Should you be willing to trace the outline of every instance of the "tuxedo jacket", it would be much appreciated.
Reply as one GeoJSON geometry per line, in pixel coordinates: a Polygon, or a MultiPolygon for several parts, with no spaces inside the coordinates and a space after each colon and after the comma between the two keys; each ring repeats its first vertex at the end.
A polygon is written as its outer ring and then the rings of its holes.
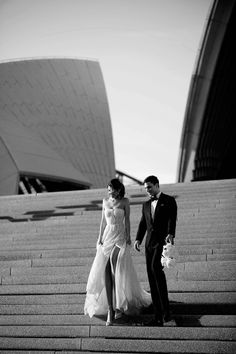
{"type": "Polygon", "coordinates": [[[176,222],[177,216],[177,205],[174,197],[161,193],[157,202],[156,208],[155,209],[154,218],[152,218],[151,211],[151,200],[146,201],[143,205],[142,210],[142,216],[139,225],[136,238],[141,244],[146,233],[146,241],[145,246],[148,248],[154,248],[160,245],[165,245],[165,239],[169,233],[175,237],[176,222]]]}

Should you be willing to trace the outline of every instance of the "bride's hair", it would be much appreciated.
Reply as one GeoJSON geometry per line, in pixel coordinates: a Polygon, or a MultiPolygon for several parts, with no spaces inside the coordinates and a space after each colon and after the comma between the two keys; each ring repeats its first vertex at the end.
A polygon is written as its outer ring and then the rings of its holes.
{"type": "Polygon", "coordinates": [[[122,199],[124,197],[125,193],[125,188],[122,182],[120,182],[120,180],[116,178],[112,179],[108,184],[107,187],[109,186],[119,193],[118,196],[119,199],[122,199]]]}

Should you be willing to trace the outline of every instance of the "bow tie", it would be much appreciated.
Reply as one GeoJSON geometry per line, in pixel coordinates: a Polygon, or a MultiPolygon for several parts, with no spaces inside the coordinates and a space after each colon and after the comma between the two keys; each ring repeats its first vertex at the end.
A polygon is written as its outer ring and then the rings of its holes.
{"type": "Polygon", "coordinates": [[[153,195],[152,197],[151,195],[151,201],[153,201],[158,200],[157,195],[153,195]]]}

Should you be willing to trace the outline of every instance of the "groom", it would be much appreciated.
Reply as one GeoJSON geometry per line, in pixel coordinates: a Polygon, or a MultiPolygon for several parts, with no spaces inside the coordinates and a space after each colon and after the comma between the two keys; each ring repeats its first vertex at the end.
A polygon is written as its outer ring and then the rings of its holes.
{"type": "Polygon", "coordinates": [[[133,247],[138,251],[140,251],[140,245],[146,233],[145,251],[147,272],[149,281],[154,311],[154,320],[148,325],[159,326],[163,326],[163,322],[166,322],[170,320],[170,316],[168,294],[165,274],[161,262],[162,253],[164,244],[168,242],[174,245],[174,241],[177,213],[177,205],[174,197],[165,194],[160,191],[159,182],[158,178],[155,176],[149,176],[144,181],[144,186],[146,191],[150,198],[151,199],[143,204],[142,215],[139,225],[135,242],[133,247]]]}

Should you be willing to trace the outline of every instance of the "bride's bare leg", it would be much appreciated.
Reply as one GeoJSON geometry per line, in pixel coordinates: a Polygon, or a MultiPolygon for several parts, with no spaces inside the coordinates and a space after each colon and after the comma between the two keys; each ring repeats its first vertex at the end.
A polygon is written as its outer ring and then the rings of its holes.
{"type": "Polygon", "coordinates": [[[106,266],[105,271],[105,284],[107,299],[109,308],[112,308],[112,289],[113,291],[112,276],[111,266],[110,257],[109,259],[106,266]]]}
{"type": "MultiPolygon", "coordinates": [[[[120,248],[116,246],[113,250],[111,257],[112,269],[113,281],[113,285],[115,289],[115,274],[117,262],[118,257],[120,250],[120,248]]],[[[117,309],[116,308],[115,315],[115,319],[117,319],[121,317],[122,315],[121,311],[120,311],[117,309]]]]}
{"type": "Polygon", "coordinates": [[[112,298],[113,288],[112,279],[111,262],[109,257],[105,270],[105,286],[107,298],[108,304],[108,314],[106,324],[107,326],[112,325],[113,317],[113,309],[112,298]]]}
{"type": "Polygon", "coordinates": [[[106,325],[110,325],[112,324],[113,316],[113,289],[115,286],[115,272],[117,260],[120,249],[116,246],[113,250],[111,255],[107,263],[105,270],[105,285],[107,297],[108,304],[109,310],[108,308],[108,313],[106,325]]]}

